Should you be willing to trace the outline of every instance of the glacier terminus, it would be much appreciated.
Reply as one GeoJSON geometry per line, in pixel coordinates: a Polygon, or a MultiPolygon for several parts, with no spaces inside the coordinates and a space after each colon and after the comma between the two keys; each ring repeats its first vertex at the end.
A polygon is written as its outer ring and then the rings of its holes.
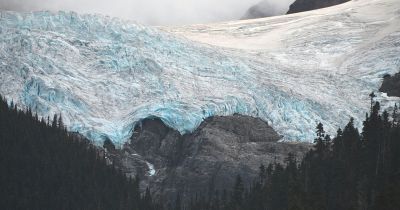
{"type": "MultiPolygon", "coordinates": [[[[204,119],[210,116],[240,114],[258,117],[268,122],[283,137],[282,141],[313,141],[316,122],[322,122],[329,133],[334,134],[337,127],[343,127],[351,116],[359,126],[369,108],[369,92],[378,91],[384,75],[398,73],[400,66],[400,0],[354,0],[338,6],[307,12],[261,19],[171,27],[156,27],[144,26],[134,22],[100,15],[83,15],[70,12],[33,12],[27,13],[1,11],[0,24],[0,93],[10,101],[28,107],[43,117],[61,114],[65,124],[70,131],[78,132],[100,145],[108,138],[118,145],[124,144],[132,136],[133,128],[145,118],[159,118],[166,124],[182,133],[188,133],[196,129],[204,119]]],[[[378,92],[378,97],[383,100],[385,106],[399,100],[378,92]]]]}

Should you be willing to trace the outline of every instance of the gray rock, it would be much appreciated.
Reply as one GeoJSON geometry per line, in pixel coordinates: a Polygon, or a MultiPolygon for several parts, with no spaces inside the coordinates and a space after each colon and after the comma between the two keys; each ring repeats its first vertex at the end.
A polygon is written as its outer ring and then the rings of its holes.
{"type": "Polygon", "coordinates": [[[279,15],[278,9],[268,1],[264,0],[265,1],[261,1],[257,4],[251,7],[247,10],[245,14],[241,19],[252,19],[268,17],[272,16],[279,15]]]}
{"type": "Polygon", "coordinates": [[[313,10],[323,8],[332,6],[344,3],[349,1],[351,0],[297,0],[291,5],[290,6],[289,11],[286,13],[289,14],[301,12],[313,10]]]}
{"type": "Polygon", "coordinates": [[[183,135],[167,126],[160,119],[147,119],[142,121],[141,126],[137,126],[131,140],[131,144],[125,145],[124,149],[110,153],[108,157],[128,175],[139,175],[142,179],[142,187],[149,186],[153,194],[161,201],[168,201],[175,200],[178,191],[184,200],[188,200],[196,193],[205,195],[216,190],[231,189],[238,174],[242,177],[245,182],[250,183],[257,177],[259,166],[275,162],[283,162],[289,152],[293,153],[301,158],[304,153],[310,149],[310,145],[298,143],[283,143],[277,142],[281,137],[265,122],[260,119],[239,115],[224,117],[214,117],[207,119],[191,134],[183,135]],[[149,164],[155,167],[155,175],[151,174],[149,164]]]}

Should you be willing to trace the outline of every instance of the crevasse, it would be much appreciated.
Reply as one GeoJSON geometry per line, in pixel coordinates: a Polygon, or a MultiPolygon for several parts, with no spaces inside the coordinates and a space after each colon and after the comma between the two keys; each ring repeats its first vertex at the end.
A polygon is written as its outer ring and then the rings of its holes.
{"type": "MultiPolygon", "coordinates": [[[[28,106],[42,116],[61,114],[69,130],[79,132],[100,145],[107,137],[119,146],[127,142],[132,134],[132,128],[144,118],[158,117],[171,127],[183,133],[192,132],[207,117],[217,115],[231,115],[235,113],[259,117],[266,121],[288,141],[313,141],[316,122],[322,122],[328,132],[333,133],[337,127],[345,125],[350,117],[354,117],[359,124],[369,108],[367,93],[378,89],[381,77],[387,73],[394,73],[399,65],[400,41],[400,28],[396,25],[379,39],[366,45],[357,53],[349,55],[345,60],[341,60],[340,67],[331,61],[362,45],[368,35],[385,28],[388,23],[365,19],[368,29],[355,31],[347,37],[340,32],[357,28],[360,20],[342,21],[343,13],[334,13],[329,17],[332,21],[343,22],[339,30],[323,31],[326,26],[324,21],[310,29],[289,23],[282,26],[286,46],[254,49],[231,49],[211,43],[204,44],[159,29],[144,26],[131,22],[99,15],[82,15],[66,12],[51,13],[46,12],[22,13],[2,11],[0,22],[0,93],[16,103],[28,106]],[[320,34],[309,34],[313,30],[320,34]],[[304,39],[300,42],[296,37],[304,39]]],[[[247,27],[241,38],[248,40],[260,35],[260,22],[240,23],[247,27]]],[[[185,32],[207,34],[212,37],[219,29],[192,26],[196,28],[182,28],[172,33],[181,34],[185,32]]],[[[262,28],[266,30],[270,27],[267,19],[262,28]]],[[[235,37],[237,32],[224,31],[230,36],[235,37]]],[[[390,13],[398,21],[398,15],[390,13]]],[[[221,32],[227,29],[222,27],[221,32]]]]}

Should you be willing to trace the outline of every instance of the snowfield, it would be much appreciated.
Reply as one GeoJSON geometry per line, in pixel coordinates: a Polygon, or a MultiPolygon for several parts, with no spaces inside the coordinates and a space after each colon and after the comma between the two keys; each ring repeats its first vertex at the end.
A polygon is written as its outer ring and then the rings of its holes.
{"type": "MultiPolygon", "coordinates": [[[[355,0],[338,6],[307,12],[270,18],[191,26],[153,28],[122,20],[98,15],[81,15],[63,12],[55,13],[46,12],[24,13],[2,11],[0,22],[0,93],[8,99],[31,108],[42,116],[61,114],[69,130],[79,132],[100,145],[107,137],[119,146],[128,141],[136,124],[146,117],[160,117],[167,125],[184,133],[193,131],[205,118],[215,115],[230,115],[237,113],[259,117],[265,120],[288,141],[313,141],[316,122],[322,122],[329,133],[334,134],[336,129],[345,125],[352,116],[359,126],[369,108],[369,92],[378,90],[384,75],[398,72],[400,65],[400,0],[355,0]]],[[[386,107],[399,99],[378,94],[386,107]]]]}

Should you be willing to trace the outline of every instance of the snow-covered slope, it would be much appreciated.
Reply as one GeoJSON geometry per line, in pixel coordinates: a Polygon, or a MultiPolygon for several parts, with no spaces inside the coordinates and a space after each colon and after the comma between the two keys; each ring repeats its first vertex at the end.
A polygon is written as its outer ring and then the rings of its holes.
{"type": "Polygon", "coordinates": [[[204,118],[214,115],[229,115],[236,113],[260,117],[268,122],[287,140],[309,141],[313,139],[316,122],[323,122],[329,132],[333,132],[339,126],[343,126],[350,116],[362,119],[369,106],[367,93],[378,89],[383,74],[396,72],[400,61],[400,0],[364,0],[350,2],[336,7],[304,13],[256,20],[160,29],[145,27],[131,22],[94,15],[80,15],[62,12],[54,14],[47,12],[27,13],[1,12],[0,27],[0,93],[15,102],[28,106],[43,116],[61,113],[66,124],[70,130],[79,132],[100,144],[107,137],[117,143],[123,143],[131,136],[133,126],[145,117],[159,117],[167,124],[183,133],[193,131],[204,118]]]}

